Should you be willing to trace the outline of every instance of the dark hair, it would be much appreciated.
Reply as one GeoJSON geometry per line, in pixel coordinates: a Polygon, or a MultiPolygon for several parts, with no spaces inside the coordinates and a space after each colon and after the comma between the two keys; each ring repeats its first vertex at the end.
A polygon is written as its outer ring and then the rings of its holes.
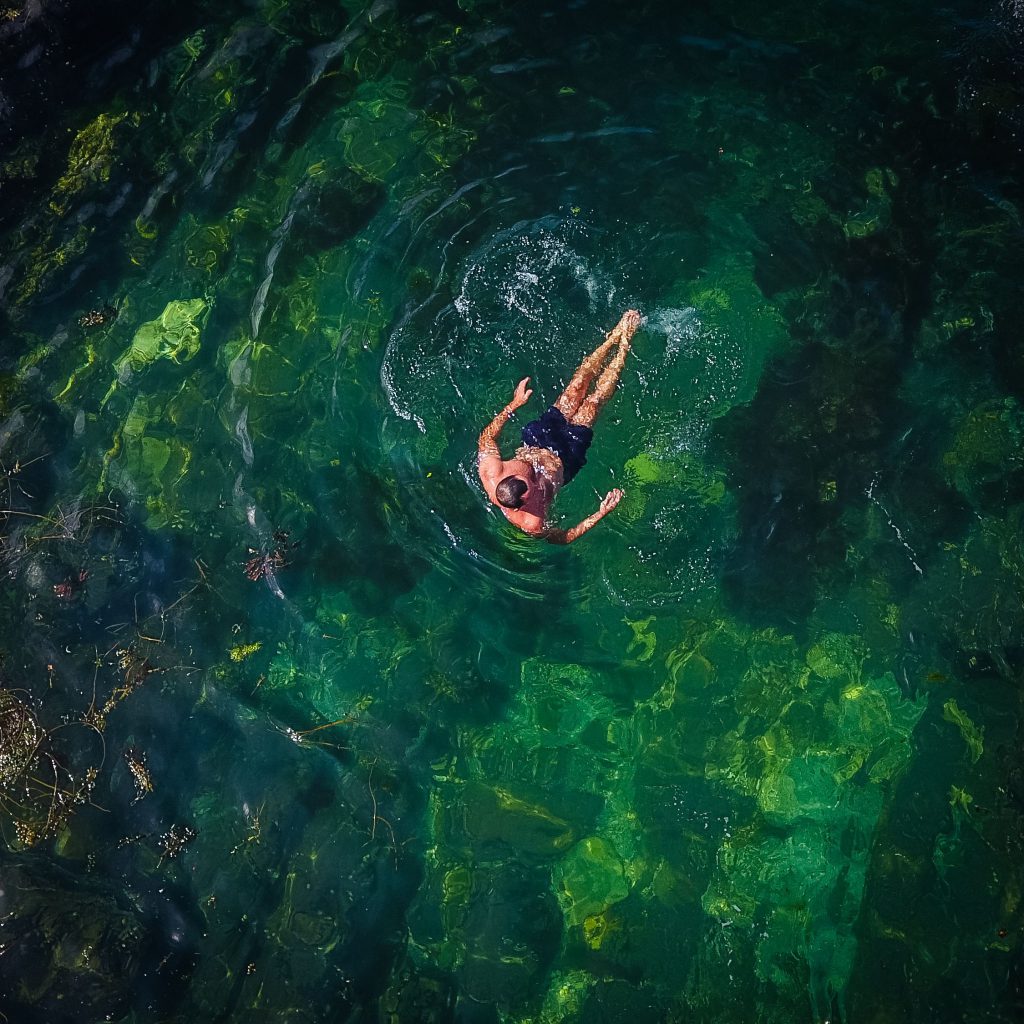
{"type": "Polygon", "coordinates": [[[510,509],[519,509],[523,503],[523,496],[528,489],[527,483],[519,477],[511,475],[502,479],[495,488],[495,495],[499,503],[503,506],[510,509]]]}

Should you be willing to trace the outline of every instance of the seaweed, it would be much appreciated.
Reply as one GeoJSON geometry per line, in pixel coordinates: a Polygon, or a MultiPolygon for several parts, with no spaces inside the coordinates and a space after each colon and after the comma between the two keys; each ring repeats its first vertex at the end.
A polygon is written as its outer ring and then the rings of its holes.
{"type": "Polygon", "coordinates": [[[154,784],[148,766],[145,752],[136,748],[132,748],[124,752],[124,758],[134,782],[136,793],[133,803],[136,803],[154,790],[154,784]]]}
{"type": "MultiPolygon", "coordinates": [[[[98,761],[82,768],[80,774],[68,767],[53,738],[61,726],[47,727],[40,722],[37,711],[25,699],[27,694],[3,687],[0,692],[0,811],[12,823],[15,841],[23,847],[30,847],[61,832],[77,809],[90,802],[102,766],[103,750],[101,743],[98,761]]],[[[99,736],[99,729],[91,727],[99,736]]]]}
{"type": "Polygon", "coordinates": [[[73,200],[92,184],[109,182],[114,160],[119,126],[127,121],[129,125],[139,126],[139,115],[126,113],[112,114],[103,112],[77,132],[69,148],[66,169],[55,185],[49,208],[58,215],[66,214],[73,200]]]}

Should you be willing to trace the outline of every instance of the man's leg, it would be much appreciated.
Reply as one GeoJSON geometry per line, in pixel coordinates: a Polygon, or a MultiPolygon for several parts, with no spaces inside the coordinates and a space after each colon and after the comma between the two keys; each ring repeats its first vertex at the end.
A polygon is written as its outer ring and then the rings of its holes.
{"type": "Polygon", "coordinates": [[[628,336],[623,336],[616,354],[600,376],[592,393],[584,399],[572,417],[568,417],[572,423],[592,427],[600,410],[614,393],[631,347],[628,336]]]}
{"type": "Polygon", "coordinates": [[[619,341],[619,328],[615,327],[607,336],[605,340],[584,360],[574,374],[571,380],[554,404],[568,420],[572,418],[585,398],[589,385],[600,370],[606,359],[609,352],[619,341]]]}
{"type": "Polygon", "coordinates": [[[614,330],[609,336],[618,342],[618,350],[599,378],[593,392],[582,401],[572,416],[567,416],[573,423],[592,427],[600,409],[614,393],[630,349],[630,342],[641,322],[640,314],[634,310],[628,310],[622,317],[614,330]]]}

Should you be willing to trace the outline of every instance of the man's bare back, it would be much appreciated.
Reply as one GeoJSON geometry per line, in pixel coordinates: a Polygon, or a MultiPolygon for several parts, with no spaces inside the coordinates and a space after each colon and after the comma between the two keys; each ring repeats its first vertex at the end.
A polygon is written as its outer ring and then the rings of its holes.
{"type": "Polygon", "coordinates": [[[602,499],[598,510],[567,531],[546,526],[546,517],[557,493],[581,469],[593,435],[592,426],[600,410],[615,391],[630,348],[630,342],[641,321],[638,311],[628,310],[598,348],[585,359],[555,404],[523,429],[523,444],[512,459],[503,460],[496,439],[513,412],[526,404],[532,394],[527,377],[520,381],[510,402],[481,433],[478,444],[478,472],[488,498],[499,507],[508,520],[528,534],[544,538],[553,543],[569,544],[594,526],[620,502],[624,492],[615,488],[602,499]]]}

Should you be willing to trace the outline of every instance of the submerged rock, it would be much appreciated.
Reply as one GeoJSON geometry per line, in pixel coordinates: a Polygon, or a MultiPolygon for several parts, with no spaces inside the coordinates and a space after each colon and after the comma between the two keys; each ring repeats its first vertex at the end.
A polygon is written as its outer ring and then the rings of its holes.
{"type": "Polygon", "coordinates": [[[10,1020],[42,1019],[58,1024],[70,1021],[120,1019],[132,1003],[134,986],[143,963],[154,951],[147,947],[147,930],[138,914],[120,905],[111,892],[36,864],[6,862],[0,894],[0,924],[6,937],[17,941],[6,943],[0,961],[0,1012],[10,1020]]]}
{"type": "Polygon", "coordinates": [[[975,505],[985,505],[992,499],[1003,500],[1009,487],[1021,488],[1021,474],[1024,469],[1024,412],[1014,398],[987,400],[974,408],[959,423],[952,445],[942,458],[948,481],[975,505]]]}
{"type": "Polygon", "coordinates": [[[542,874],[510,862],[482,870],[472,898],[466,910],[460,930],[464,951],[456,974],[466,993],[479,1002],[493,1002],[503,1007],[518,1006],[538,994],[547,968],[557,948],[560,936],[555,901],[543,888],[542,874]]]}
{"type": "Polygon", "coordinates": [[[596,835],[582,839],[555,869],[553,884],[568,925],[582,925],[589,918],[596,918],[630,894],[622,860],[611,843],[596,835]]]}
{"type": "Polygon", "coordinates": [[[517,797],[504,788],[487,786],[481,783],[472,783],[467,786],[464,801],[466,829],[470,836],[482,842],[498,840],[512,847],[532,854],[551,855],[567,848],[574,841],[574,832],[571,824],[540,805],[517,797]]]}
{"type": "Polygon", "coordinates": [[[201,325],[210,306],[203,298],[190,300],[177,300],[169,302],[159,317],[140,326],[136,332],[130,347],[114,364],[118,378],[122,383],[157,359],[170,359],[176,362],[188,361],[199,352],[201,325]]]}

